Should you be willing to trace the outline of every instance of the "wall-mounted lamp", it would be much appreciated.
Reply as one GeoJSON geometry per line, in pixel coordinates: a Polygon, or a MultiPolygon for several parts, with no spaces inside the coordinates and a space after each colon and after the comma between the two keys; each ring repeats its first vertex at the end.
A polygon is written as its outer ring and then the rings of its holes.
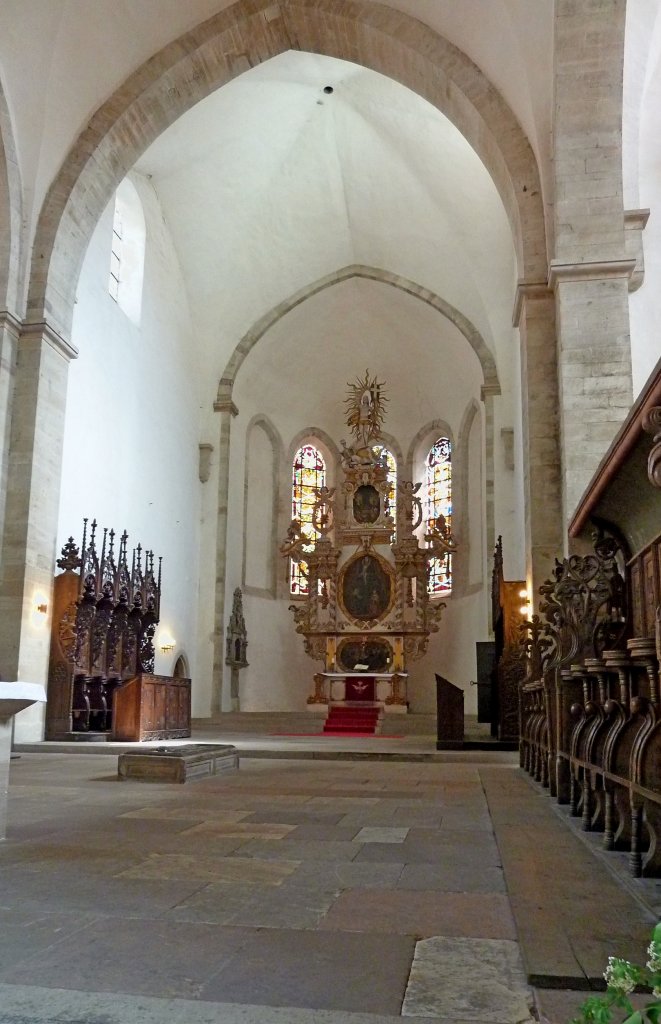
{"type": "Polygon", "coordinates": [[[167,652],[173,649],[176,645],[176,640],[167,632],[165,631],[160,634],[159,641],[159,646],[162,652],[167,652]]]}
{"type": "Polygon", "coordinates": [[[45,625],[48,612],[48,597],[44,592],[38,591],[33,596],[32,603],[31,616],[33,627],[41,628],[45,625]]]}

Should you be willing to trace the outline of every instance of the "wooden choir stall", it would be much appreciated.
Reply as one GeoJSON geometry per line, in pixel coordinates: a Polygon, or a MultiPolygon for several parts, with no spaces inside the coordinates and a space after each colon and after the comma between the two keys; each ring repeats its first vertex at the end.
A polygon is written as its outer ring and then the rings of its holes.
{"type": "Polygon", "coordinates": [[[661,360],[608,452],[582,500],[570,526],[570,535],[580,542],[592,530],[592,551],[558,560],[546,583],[540,588],[541,604],[526,628],[527,674],[522,691],[521,763],[559,802],[569,804],[572,814],[581,817],[583,829],[601,832],[605,849],[627,851],[633,875],[661,876],[661,507],[661,360]]]}
{"type": "Polygon", "coordinates": [[[153,552],[134,549],[129,567],[126,532],[121,535],[117,557],[114,549],[115,531],[104,529],[100,554],[96,545],[97,521],[91,523],[89,535],[85,519],[81,550],[70,537],[56,565],[63,571],[55,577],[46,714],[46,740],[94,738],[133,741],[190,737],[190,680],[154,675],[154,633],[159,620],[161,589],[161,560],[155,573],[153,552]]]}

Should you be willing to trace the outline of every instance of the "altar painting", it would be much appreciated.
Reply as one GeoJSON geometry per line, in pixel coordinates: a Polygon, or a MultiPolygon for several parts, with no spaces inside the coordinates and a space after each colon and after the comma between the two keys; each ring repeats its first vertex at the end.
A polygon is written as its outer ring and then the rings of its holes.
{"type": "Polygon", "coordinates": [[[347,564],[342,576],[340,593],[342,602],[347,614],[352,618],[365,621],[381,619],[391,608],[393,599],[393,581],[391,575],[386,569],[379,558],[372,554],[367,553],[357,557],[347,564]]]}
{"type": "Polygon", "coordinates": [[[388,671],[393,659],[393,651],[391,645],[384,638],[362,639],[345,638],[337,647],[337,658],[340,668],[351,671],[358,664],[366,665],[368,671],[379,672],[388,671]]]}

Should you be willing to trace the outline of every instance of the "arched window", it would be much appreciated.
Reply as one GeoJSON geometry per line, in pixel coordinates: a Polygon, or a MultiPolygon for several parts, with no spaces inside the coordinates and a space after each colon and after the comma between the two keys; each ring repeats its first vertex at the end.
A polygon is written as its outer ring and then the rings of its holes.
{"type": "Polygon", "coordinates": [[[386,496],[385,507],[386,513],[391,515],[396,523],[397,466],[395,459],[391,451],[382,445],[375,445],[372,449],[374,456],[385,461],[387,467],[389,488],[386,496]]]}
{"type": "Polygon", "coordinates": [[[135,187],[130,180],[124,179],[118,187],[115,198],[109,279],[108,284],[109,293],[123,311],[136,325],[140,324],[146,238],[146,230],[144,214],[141,201],[135,187]]]}
{"type": "MultiPolygon", "coordinates": [[[[427,530],[435,528],[439,516],[444,516],[447,526],[451,528],[452,512],[452,487],[451,442],[448,437],[439,437],[428,453],[425,464],[424,517],[427,530]]],[[[451,556],[449,553],[440,558],[435,558],[430,562],[429,590],[430,596],[438,596],[450,593],[452,585],[452,575],[451,556]]]]}
{"type": "MultiPolygon", "coordinates": [[[[326,485],[326,466],[322,454],[312,444],[305,444],[297,451],[293,464],[292,491],[292,518],[297,520],[301,525],[303,534],[310,540],[307,550],[312,548],[318,534],[313,525],[312,518],[315,503],[317,499],[316,489],[326,485]]],[[[306,595],[308,591],[307,566],[304,562],[297,563],[290,561],[290,591],[293,596],[306,595]]]]}

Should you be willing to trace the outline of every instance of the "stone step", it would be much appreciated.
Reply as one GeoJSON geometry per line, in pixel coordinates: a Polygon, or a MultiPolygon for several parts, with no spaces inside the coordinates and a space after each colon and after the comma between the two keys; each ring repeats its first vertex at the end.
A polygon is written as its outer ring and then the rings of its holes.
{"type": "MultiPolygon", "coordinates": [[[[326,717],[325,713],[301,712],[228,712],[217,715],[213,718],[198,718],[193,720],[193,728],[197,734],[208,732],[216,736],[220,735],[249,733],[267,735],[276,733],[295,734],[308,734],[321,733],[326,717]]],[[[400,735],[436,736],[436,715],[411,713],[389,716],[387,710],[383,718],[390,723],[396,720],[396,731],[400,735]]]]}

